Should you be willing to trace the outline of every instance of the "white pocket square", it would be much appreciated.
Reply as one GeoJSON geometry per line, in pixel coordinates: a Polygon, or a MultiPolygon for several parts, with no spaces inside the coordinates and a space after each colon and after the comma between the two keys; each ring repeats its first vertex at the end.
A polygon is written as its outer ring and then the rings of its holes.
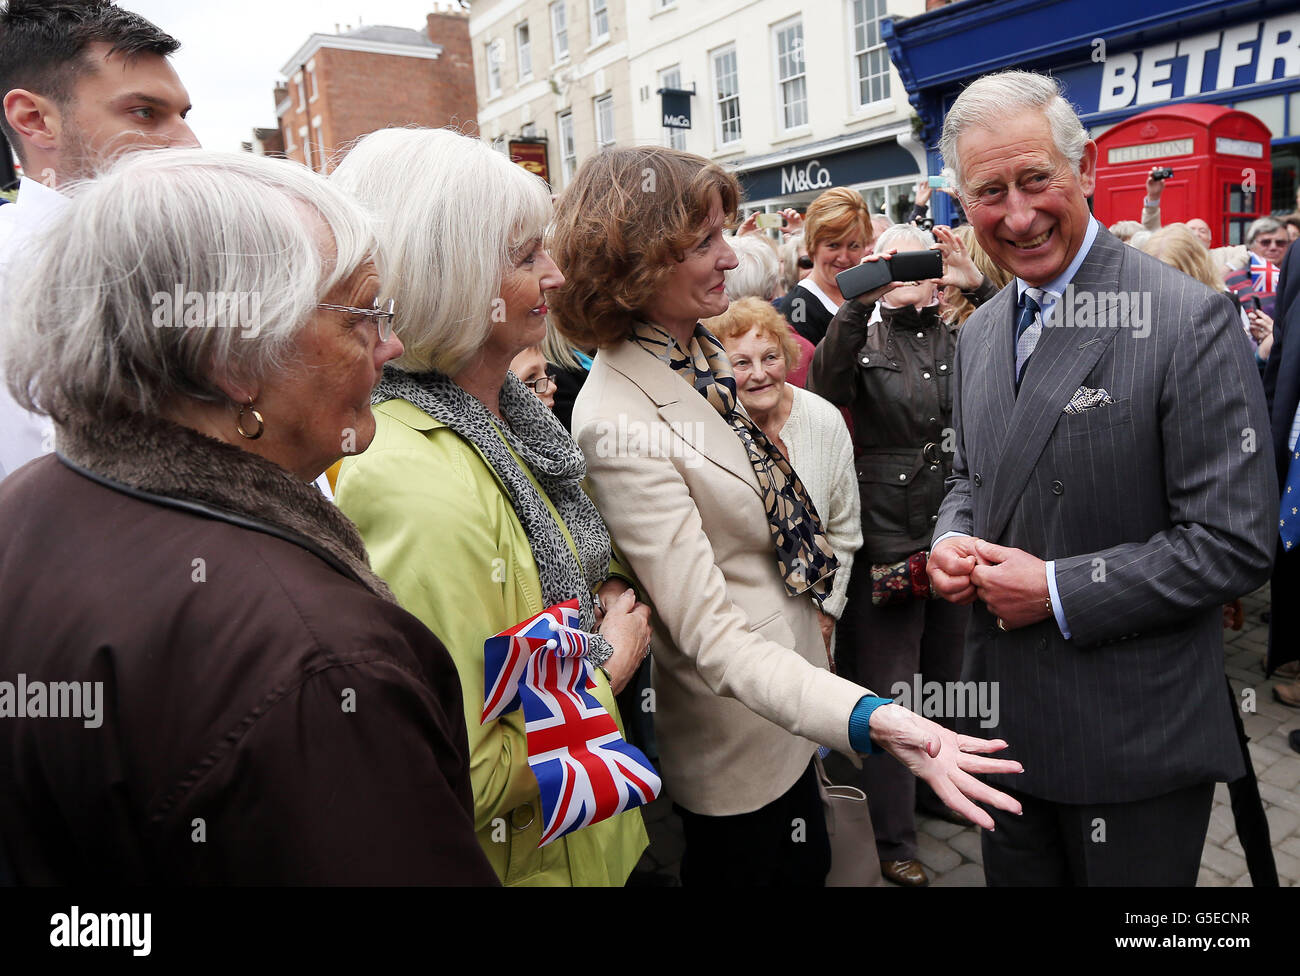
{"type": "Polygon", "coordinates": [[[1113,404],[1115,400],[1103,389],[1095,389],[1081,386],[1073,395],[1063,411],[1066,414],[1075,415],[1105,405],[1113,404]]]}

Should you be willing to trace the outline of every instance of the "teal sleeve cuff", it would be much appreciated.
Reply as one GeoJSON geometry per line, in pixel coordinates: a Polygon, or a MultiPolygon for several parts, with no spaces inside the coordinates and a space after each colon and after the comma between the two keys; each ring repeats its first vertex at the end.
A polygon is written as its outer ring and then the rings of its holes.
{"type": "Polygon", "coordinates": [[[881,751],[875,747],[870,738],[869,723],[871,715],[876,708],[894,702],[889,698],[863,696],[854,707],[849,718],[849,736],[850,742],[855,751],[861,754],[870,754],[881,751]]]}

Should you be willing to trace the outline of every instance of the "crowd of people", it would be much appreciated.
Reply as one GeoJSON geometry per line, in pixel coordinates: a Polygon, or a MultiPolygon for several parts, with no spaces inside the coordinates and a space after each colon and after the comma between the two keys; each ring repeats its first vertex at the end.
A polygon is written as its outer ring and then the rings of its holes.
{"type": "MultiPolygon", "coordinates": [[[[1249,229],[1245,264],[1221,270],[1191,224],[1166,226],[1129,248],[1089,214],[1097,151],[1051,78],[1011,71],[975,81],[949,110],[942,148],[970,224],[891,223],[842,186],[783,216],[779,243],[747,218],[737,177],[711,161],[666,147],[610,148],[585,161],[561,195],[481,141],[451,130],[383,129],[358,140],[328,177],[287,161],[201,150],[186,123],[189,99],[168,60],[178,41],[109,0],[12,0],[0,18],[1,123],[27,173],[55,172],[54,186],[23,178],[16,203],[0,207],[0,446],[0,683],[0,776],[0,881],[23,883],[370,883],[620,885],[633,881],[649,839],[635,803],[552,839],[554,801],[537,774],[537,725],[524,708],[490,713],[485,643],[563,606],[581,637],[583,712],[554,719],[567,727],[603,714],[653,761],[684,828],[683,884],[821,886],[850,838],[826,829],[827,775],[866,792],[881,875],[899,886],[929,883],[917,855],[916,810],[981,826],[989,884],[1194,884],[1215,781],[1253,782],[1240,722],[1222,675],[1223,606],[1293,568],[1286,518],[1274,523],[1300,424],[1300,341],[1285,345],[1282,323],[1299,315],[1276,243],[1288,225],[1264,217],[1249,229]],[[846,300],[836,274],[914,250],[938,252],[936,278],[889,282],[846,300]],[[991,712],[931,711],[896,688],[995,688],[991,712]],[[1057,324],[1069,293],[1146,294],[1123,310],[1099,301],[1089,342],[1057,324]],[[1241,448],[1241,431],[1270,429],[1277,447],[1241,448]],[[1110,823],[1109,844],[1088,842],[1096,816],[1110,823]]],[[[1294,620],[1274,609],[1270,668],[1300,658],[1294,620]]],[[[1298,683],[1277,689],[1282,703],[1300,707],[1298,683]]]]}

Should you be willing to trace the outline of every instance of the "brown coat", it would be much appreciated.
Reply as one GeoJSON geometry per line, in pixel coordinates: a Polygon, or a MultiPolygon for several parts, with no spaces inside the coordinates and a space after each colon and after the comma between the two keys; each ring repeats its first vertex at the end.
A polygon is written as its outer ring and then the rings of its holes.
{"type": "Polygon", "coordinates": [[[103,682],[98,719],[0,716],[0,858],[18,883],[406,883],[493,884],[497,881],[474,836],[459,679],[443,646],[417,619],[398,607],[366,564],[364,548],[352,525],[315,491],[268,462],[175,425],[138,418],[124,423],[60,429],[60,453],[29,464],[0,484],[0,682],[103,682]]]}

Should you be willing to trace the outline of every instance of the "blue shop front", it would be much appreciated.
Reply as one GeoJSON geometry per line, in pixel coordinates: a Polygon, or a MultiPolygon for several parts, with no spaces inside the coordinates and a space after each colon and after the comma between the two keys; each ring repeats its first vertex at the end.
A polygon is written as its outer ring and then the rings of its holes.
{"type": "MultiPolygon", "coordinates": [[[[1272,197],[1274,212],[1300,210],[1300,14],[1296,0],[1140,0],[963,0],[914,17],[883,21],[882,34],[920,120],[930,175],[940,174],[944,164],[937,147],[945,114],[963,87],[982,74],[1012,68],[1046,72],[1058,78],[1093,138],[1120,122],[1153,107],[1201,102],[1231,107],[1257,116],[1271,131],[1272,197]]],[[[943,194],[936,194],[935,219],[951,221],[956,206],[943,194]]]]}

